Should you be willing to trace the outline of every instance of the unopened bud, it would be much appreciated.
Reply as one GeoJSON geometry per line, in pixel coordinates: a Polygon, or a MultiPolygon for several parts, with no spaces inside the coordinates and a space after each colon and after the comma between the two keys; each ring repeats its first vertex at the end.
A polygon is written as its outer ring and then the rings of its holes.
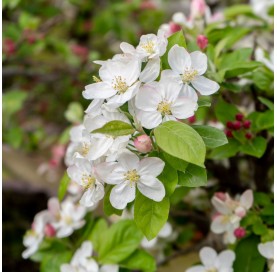
{"type": "Polygon", "coordinates": [[[46,237],[54,237],[56,235],[56,231],[54,227],[50,224],[46,224],[44,229],[44,233],[46,237]]]}
{"type": "Polygon", "coordinates": [[[181,30],[182,29],[180,25],[173,22],[170,22],[169,25],[170,29],[170,33],[172,34],[181,30]]]}
{"type": "Polygon", "coordinates": [[[226,199],[226,194],[222,192],[216,192],[215,195],[215,197],[221,200],[221,201],[225,201],[226,199]]]}
{"type": "Polygon", "coordinates": [[[192,18],[202,17],[205,13],[206,9],[206,5],[205,0],[192,0],[190,8],[190,14],[192,18]]]}
{"type": "Polygon", "coordinates": [[[150,152],[152,149],[152,145],[151,138],[147,135],[140,135],[142,136],[138,136],[134,141],[134,144],[136,148],[139,152],[146,153],[150,152]]]}
{"type": "Polygon", "coordinates": [[[206,36],[202,35],[198,35],[197,40],[197,44],[201,50],[203,50],[207,47],[208,43],[208,38],[206,36]]]}
{"type": "Polygon", "coordinates": [[[244,237],[246,234],[246,230],[242,227],[238,227],[238,228],[234,230],[234,233],[235,237],[239,239],[244,237]]]}

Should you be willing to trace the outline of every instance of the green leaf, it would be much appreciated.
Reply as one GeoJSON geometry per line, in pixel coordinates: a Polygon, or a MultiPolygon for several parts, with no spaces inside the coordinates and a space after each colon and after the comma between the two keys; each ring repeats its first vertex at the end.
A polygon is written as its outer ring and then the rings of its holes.
{"type": "Polygon", "coordinates": [[[254,234],[259,235],[263,235],[267,233],[267,227],[260,221],[256,222],[253,226],[253,230],[254,234]]]}
{"type": "Polygon", "coordinates": [[[207,176],[206,169],[190,164],[189,164],[185,172],[178,172],[178,176],[179,180],[178,184],[182,186],[191,187],[195,187],[206,186],[207,184],[207,176]]]}
{"type": "Polygon", "coordinates": [[[188,187],[183,187],[179,186],[181,187],[177,187],[174,192],[170,197],[170,202],[172,205],[176,205],[177,204],[184,199],[184,197],[188,194],[191,189],[188,187]]]}
{"type": "Polygon", "coordinates": [[[263,272],[265,267],[265,262],[266,264],[265,258],[261,256],[258,250],[258,245],[260,241],[259,237],[255,236],[251,236],[239,241],[239,242],[235,250],[236,258],[233,267],[235,272],[263,272]]]}
{"type": "Polygon", "coordinates": [[[240,151],[246,154],[259,158],[263,155],[266,149],[267,143],[266,139],[260,136],[257,136],[259,137],[255,137],[252,141],[251,139],[247,144],[245,144],[240,147],[240,151]]]}
{"type": "Polygon", "coordinates": [[[132,270],[138,270],[146,272],[152,272],[156,271],[156,262],[153,256],[150,255],[150,254],[143,250],[139,249],[136,250],[136,251],[131,254],[128,258],[119,263],[120,267],[123,267],[132,270]]]}
{"type": "Polygon", "coordinates": [[[261,64],[260,62],[252,61],[251,62],[247,62],[233,63],[227,68],[221,71],[222,72],[224,71],[225,73],[224,74],[225,78],[231,78],[239,76],[254,70],[260,66],[261,64]]]}
{"type": "Polygon", "coordinates": [[[271,110],[273,111],[274,109],[274,103],[268,99],[267,99],[263,97],[258,97],[258,100],[265,105],[271,110]]]}
{"type": "Polygon", "coordinates": [[[235,156],[239,151],[240,149],[240,144],[237,140],[233,139],[229,139],[229,140],[228,144],[216,148],[212,150],[210,154],[209,153],[208,158],[215,159],[215,160],[227,158],[235,156]]]}
{"type": "Polygon", "coordinates": [[[177,171],[168,164],[165,164],[165,166],[162,173],[157,177],[164,185],[166,191],[166,195],[169,196],[173,193],[178,183],[178,178],[177,171]]]}
{"type": "Polygon", "coordinates": [[[155,128],[154,133],[156,140],[157,145],[163,150],[167,153],[173,156],[183,160],[197,165],[204,168],[204,163],[206,150],[205,145],[201,137],[194,129],[187,125],[183,123],[174,121],[168,121],[159,126],[160,127],[155,128]]]}
{"type": "Polygon", "coordinates": [[[253,13],[252,9],[250,5],[241,4],[239,5],[234,5],[225,9],[224,12],[224,17],[227,18],[231,18],[239,16],[244,14],[245,15],[252,15],[253,13]]]}
{"type": "Polygon", "coordinates": [[[70,182],[70,178],[68,177],[67,172],[65,172],[60,182],[59,188],[58,191],[58,197],[59,201],[63,201],[62,200],[64,197],[67,191],[67,188],[70,182]]]}
{"type": "Polygon", "coordinates": [[[162,153],[161,159],[162,159],[168,163],[172,167],[177,170],[181,171],[185,171],[185,170],[188,165],[189,164],[185,161],[177,158],[168,154],[169,153],[163,152],[162,153]]]}
{"type": "Polygon", "coordinates": [[[156,202],[146,197],[140,193],[138,193],[135,200],[134,211],[134,220],[137,225],[141,230],[148,240],[154,239],[167,221],[170,206],[168,197],[164,197],[163,201],[156,202]]]}
{"type": "Polygon", "coordinates": [[[119,210],[113,207],[110,202],[110,194],[113,187],[114,186],[109,185],[107,187],[106,185],[105,192],[106,190],[103,203],[104,207],[104,210],[105,214],[109,216],[113,214],[120,215],[122,214],[122,210],[119,210]]]}
{"type": "Polygon", "coordinates": [[[254,203],[257,205],[262,206],[266,206],[271,204],[271,199],[269,195],[265,193],[259,192],[254,192],[254,203]]]}
{"type": "Polygon", "coordinates": [[[259,69],[255,70],[252,74],[252,78],[255,85],[261,90],[265,91],[269,94],[273,96],[274,80],[274,75],[272,71],[265,67],[260,67],[259,69]]]}
{"type": "Polygon", "coordinates": [[[224,145],[228,143],[228,141],[224,132],[223,131],[213,127],[201,125],[196,125],[192,126],[198,133],[202,138],[205,144],[208,148],[215,148],[224,145]]]}
{"type": "Polygon", "coordinates": [[[200,96],[197,102],[198,104],[198,108],[203,107],[210,107],[211,105],[211,98],[208,96],[200,96]]]}
{"type": "Polygon", "coordinates": [[[103,239],[105,239],[101,237],[105,237],[106,233],[108,230],[108,226],[106,221],[102,218],[98,220],[94,226],[93,229],[88,238],[88,240],[92,241],[94,248],[98,251],[103,239]]]}
{"type": "Polygon", "coordinates": [[[138,247],[140,243],[143,236],[136,226],[133,221],[129,220],[122,220],[112,225],[108,231],[102,237],[101,243],[99,243],[98,251],[99,257],[99,262],[102,264],[117,264],[132,254],[138,247]]]}
{"type": "Polygon", "coordinates": [[[4,118],[7,118],[18,111],[22,108],[23,104],[27,98],[27,93],[21,91],[17,91],[13,90],[15,91],[10,91],[6,93],[3,94],[2,101],[3,108],[2,109],[4,118]]]}
{"type": "Polygon", "coordinates": [[[228,103],[221,99],[220,99],[216,105],[215,108],[215,114],[217,119],[224,124],[226,124],[227,121],[230,121],[235,120],[235,115],[240,112],[238,110],[234,105],[228,103]]]}
{"type": "Polygon", "coordinates": [[[81,104],[77,102],[71,102],[68,106],[67,110],[66,110],[64,115],[65,115],[66,120],[72,123],[81,123],[83,118],[83,112],[84,112],[83,108],[81,104]]]}
{"type": "Polygon", "coordinates": [[[259,131],[262,130],[268,129],[274,127],[274,111],[272,110],[268,110],[268,111],[261,113],[258,115],[255,123],[256,127],[259,131]]]}
{"type": "Polygon", "coordinates": [[[95,130],[90,133],[99,133],[117,137],[117,136],[121,136],[133,134],[135,131],[135,129],[129,124],[122,121],[116,120],[115,121],[111,121],[107,123],[101,128],[95,130]]]}
{"type": "Polygon", "coordinates": [[[182,47],[186,48],[186,43],[184,35],[182,30],[181,30],[171,35],[168,39],[168,43],[166,53],[162,56],[161,61],[162,59],[162,66],[163,70],[166,69],[170,69],[170,67],[168,63],[168,53],[171,48],[176,44],[182,47]]]}
{"type": "Polygon", "coordinates": [[[48,271],[55,272],[60,272],[60,267],[62,264],[69,263],[71,259],[72,255],[72,252],[70,251],[66,251],[62,250],[64,251],[56,252],[53,254],[45,255],[41,262],[40,271],[43,272],[50,272],[48,271]]]}

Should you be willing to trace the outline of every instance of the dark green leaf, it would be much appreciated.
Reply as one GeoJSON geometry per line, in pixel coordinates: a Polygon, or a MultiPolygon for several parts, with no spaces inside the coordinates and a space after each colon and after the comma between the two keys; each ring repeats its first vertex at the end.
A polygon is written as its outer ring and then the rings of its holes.
{"type": "Polygon", "coordinates": [[[240,144],[237,140],[233,139],[229,139],[229,140],[228,144],[219,147],[212,150],[208,157],[212,159],[220,159],[232,157],[236,155],[240,149],[240,144]]]}
{"type": "Polygon", "coordinates": [[[178,184],[182,186],[191,187],[196,187],[205,186],[207,183],[207,176],[206,169],[190,164],[189,164],[185,171],[186,172],[178,172],[178,176],[179,180],[178,184]]]}
{"type": "Polygon", "coordinates": [[[266,149],[267,143],[266,139],[260,136],[257,136],[259,137],[255,137],[252,141],[251,139],[247,144],[245,144],[240,147],[240,151],[246,154],[259,158],[263,155],[266,149]]]}

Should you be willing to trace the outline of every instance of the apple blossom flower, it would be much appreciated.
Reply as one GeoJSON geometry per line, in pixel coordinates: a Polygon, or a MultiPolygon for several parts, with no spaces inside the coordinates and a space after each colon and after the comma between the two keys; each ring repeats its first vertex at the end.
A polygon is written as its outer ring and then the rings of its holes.
{"type": "Polygon", "coordinates": [[[70,262],[70,264],[62,264],[61,267],[61,272],[76,272],[74,271],[83,272],[97,272],[99,271],[99,267],[97,263],[92,257],[93,250],[93,246],[91,242],[89,241],[84,241],[81,246],[75,253],[72,258],[70,262]]]}
{"type": "Polygon", "coordinates": [[[256,15],[261,17],[262,18],[269,21],[270,17],[268,14],[269,8],[271,8],[274,4],[274,0],[262,0],[264,1],[256,0],[250,0],[250,4],[252,7],[253,11],[256,15]]]}
{"type": "Polygon", "coordinates": [[[141,135],[134,139],[134,145],[137,150],[142,153],[146,153],[150,152],[153,148],[151,138],[147,135],[141,135]]]}
{"type": "Polygon", "coordinates": [[[191,1],[190,10],[190,15],[193,19],[198,18],[204,16],[205,12],[205,11],[207,7],[205,0],[193,0],[191,1]]]}
{"type": "Polygon", "coordinates": [[[83,188],[84,192],[80,200],[80,204],[86,206],[84,207],[88,207],[95,206],[104,196],[104,187],[102,183],[97,177],[95,174],[95,169],[94,165],[90,162],[84,159],[81,159],[77,161],[75,165],[70,166],[67,170],[67,172],[70,178],[74,181],[78,183],[83,188]]]}
{"type": "Polygon", "coordinates": [[[158,202],[164,198],[165,194],[165,189],[163,183],[156,178],[163,170],[165,163],[161,159],[153,157],[145,158],[141,160],[133,153],[129,151],[124,151],[119,154],[118,158],[118,162],[112,163],[102,163],[97,166],[96,171],[103,181],[109,184],[116,185],[111,189],[110,200],[112,206],[118,209],[124,209],[128,203],[133,201],[135,199],[136,187],[142,194],[151,199],[158,202]]]}
{"type": "Polygon", "coordinates": [[[268,272],[274,272],[274,241],[269,241],[271,242],[262,243],[258,244],[258,250],[261,255],[267,259],[268,263],[268,272]]]}
{"type": "Polygon", "coordinates": [[[170,50],[168,54],[168,61],[170,66],[172,70],[163,70],[162,75],[166,80],[173,79],[177,81],[183,88],[183,92],[188,92],[195,93],[194,89],[200,92],[201,95],[210,95],[214,93],[219,90],[220,86],[216,82],[206,78],[207,77],[201,76],[207,71],[207,56],[203,53],[199,51],[195,51],[189,54],[186,49],[178,45],[174,45],[170,50]]]}
{"type": "Polygon", "coordinates": [[[134,57],[125,61],[119,60],[111,60],[106,62],[99,70],[99,74],[101,81],[86,86],[83,92],[84,98],[89,99],[109,99],[107,104],[112,105],[114,107],[118,107],[122,105],[133,97],[136,93],[140,85],[138,78],[140,74],[141,68],[141,62],[136,58],[134,57]]]}
{"type": "Polygon", "coordinates": [[[265,56],[265,52],[259,47],[255,50],[255,58],[256,60],[261,62],[268,68],[272,71],[274,71],[274,50],[271,51],[269,57],[270,58],[266,58],[265,56]]]}
{"type": "Polygon", "coordinates": [[[202,35],[198,35],[197,38],[197,44],[201,50],[205,49],[206,48],[208,44],[208,40],[206,36],[202,35]]]}
{"type": "Polygon", "coordinates": [[[180,25],[184,26],[190,29],[194,28],[193,27],[193,22],[191,18],[187,18],[184,13],[180,12],[176,12],[178,13],[174,13],[172,17],[172,21],[177,24],[180,25]]]}
{"type": "Polygon", "coordinates": [[[233,263],[235,259],[235,254],[233,251],[229,250],[225,250],[218,254],[217,253],[213,248],[209,247],[205,247],[201,249],[199,254],[202,265],[197,265],[190,268],[185,271],[188,272],[206,272],[210,271],[210,272],[214,271],[219,272],[233,272],[233,263]]]}
{"type": "Polygon", "coordinates": [[[189,94],[184,93],[180,93],[181,87],[177,82],[165,80],[158,82],[153,82],[145,85],[141,88],[136,97],[135,104],[138,109],[137,118],[141,123],[142,126],[148,129],[151,129],[158,126],[161,123],[170,120],[183,119],[193,116],[197,108],[197,104],[193,97],[190,97],[189,94]]]}

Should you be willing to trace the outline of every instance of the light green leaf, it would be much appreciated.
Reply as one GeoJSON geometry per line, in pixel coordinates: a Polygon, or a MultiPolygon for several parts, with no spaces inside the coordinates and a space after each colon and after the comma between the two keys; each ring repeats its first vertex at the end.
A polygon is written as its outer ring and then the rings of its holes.
{"type": "Polygon", "coordinates": [[[205,144],[208,148],[215,148],[224,145],[228,143],[228,141],[224,132],[223,131],[213,127],[201,125],[196,125],[192,126],[198,133],[202,138],[205,144]]]}
{"type": "Polygon", "coordinates": [[[45,255],[41,262],[40,271],[43,272],[50,272],[48,271],[55,272],[60,272],[60,267],[62,264],[69,263],[71,259],[72,255],[72,252],[70,251],[61,250],[63,251],[56,252],[53,254],[45,255]]]}
{"type": "Polygon", "coordinates": [[[67,172],[65,172],[60,182],[59,188],[58,191],[58,197],[59,201],[63,201],[62,200],[64,197],[67,191],[67,188],[70,182],[70,178],[68,177],[67,172]]]}
{"type": "Polygon", "coordinates": [[[108,231],[102,237],[101,243],[99,243],[98,249],[99,259],[100,264],[117,264],[132,254],[138,247],[140,243],[143,236],[136,226],[134,222],[130,220],[122,220],[112,225],[108,231]]]}
{"type": "Polygon", "coordinates": [[[199,134],[195,130],[189,126],[183,123],[174,121],[168,121],[159,126],[160,127],[155,128],[154,133],[156,140],[157,145],[164,151],[169,154],[185,161],[191,163],[198,165],[201,167],[205,167],[204,164],[206,149],[203,140],[199,134]]]}
{"type": "Polygon", "coordinates": [[[101,128],[95,130],[90,133],[99,133],[117,137],[117,136],[121,136],[133,134],[135,131],[135,129],[129,124],[122,121],[116,120],[115,121],[111,121],[107,123],[101,128]]]}
{"type": "Polygon", "coordinates": [[[190,164],[189,164],[185,172],[178,172],[179,181],[178,184],[182,186],[191,187],[195,187],[206,186],[207,182],[207,176],[206,169],[190,164]]]}
{"type": "Polygon", "coordinates": [[[235,250],[236,258],[233,267],[235,272],[263,272],[265,268],[265,262],[266,264],[265,258],[261,256],[258,250],[258,245],[260,241],[259,237],[253,235],[249,237],[240,241],[239,242],[235,250]]]}
{"type": "Polygon", "coordinates": [[[198,104],[198,108],[203,107],[210,107],[211,105],[211,98],[208,96],[200,96],[197,102],[198,104]]]}
{"type": "Polygon", "coordinates": [[[149,240],[154,239],[167,221],[170,206],[168,197],[164,197],[163,201],[156,202],[146,197],[140,193],[138,193],[135,200],[134,211],[134,218],[135,222],[139,228],[147,238],[149,240]]]}
{"type": "Polygon", "coordinates": [[[239,151],[240,149],[240,144],[237,140],[233,139],[229,139],[229,140],[228,144],[218,147],[212,150],[208,157],[209,158],[213,159],[218,160],[235,156],[239,151]]]}
{"type": "Polygon", "coordinates": [[[162,56],[161,60],[162,62],[162,66],[163,70],[166,69],[170,69],[170,67],[168,63],[168,53],[171,48],[176,44],[185,48],[186,48],[186,43],[184,35],[182,30],[181,30],[171,35],[168,39],[168,43],[166,53],[162,56]]]}
{"type": "Polygon", "coordinates": [[[253,13],[252,9],[250,5],[242,4],[238,4],[240,5],[234,5],[229,7],[224,10],[224,17],[227,18],[231,18],[239,16],[244,14],[245,15],[252,15],[253,13]]]}
{"type": "Polygon", "coordinates": [[[274,109],[274,103],[268,99],[263,97],[258,97],[258,100],[265,105],[271,110],[273,111],[274,109]]]}
{"type": "Polygon", "coordinates": [[[2,109],[4,118],[8,118],[11,115],[15,113],[22,108],[23,104],[27,98],[27,93],[20,91],[13,90],[15,91],[10,91],[8,92],[3,94],[2,101],[3,108],[2,109]]]}
{"type": "Polygon", "coordinates": [[[257,131],[268,129],[274,127],[274,111],[272,110],[268,110],[268,111],[261,113],[258,115],[255,123],[256,127],[259,130],[257,131]]]}
{"type": "Polygon", "coordinates": [[[246,154],[259,158],[263,155],[266,149],[267,143],[266,139],[260,136],[257,137],[245,144],[240,147],[240,151],[246,154]]]}
{"type": "Polygon", "coordinates": [[[135,252],[126,259],[119,263],[120,267],[123,267],[132,270],[139,270],[145,272],[152,272],[156,271],[156,262],[153,256],[146,252],[146,251],[139,249],[138,248],[135,252]]]}
{"type": "Polygon", "coordinates": [[[252,77],[253,81],[256,86],[260,89],[266,91],[269,95],[273,96],[274,80],[274,75],[272,71],[265,67],[260,67],[260,68],[254,71],[253,70],[252,77]]]}
{"type": "Polygon", "coordinates": [[[94,248],[98,251],[103,239],[105,239],[101,237],[105,237],[106,233],[108,230],[108,226],[106,221],[102,218],[95,223],[95,224],[93,228],[91,233],[89,235],[87,239],[91,241],[92,241],[94,248]]]}
{"type": "Polygon", "coordinates": [[[252,61],[250,62],[246,62],[234,63],[227,68],[221,71],[222,73],[223,71],[225,72],[224,76],[226,77],[224,78],[230,78],[239,76],[254,70],[260,66],[261,64],[260,62],[252,61]]]}

